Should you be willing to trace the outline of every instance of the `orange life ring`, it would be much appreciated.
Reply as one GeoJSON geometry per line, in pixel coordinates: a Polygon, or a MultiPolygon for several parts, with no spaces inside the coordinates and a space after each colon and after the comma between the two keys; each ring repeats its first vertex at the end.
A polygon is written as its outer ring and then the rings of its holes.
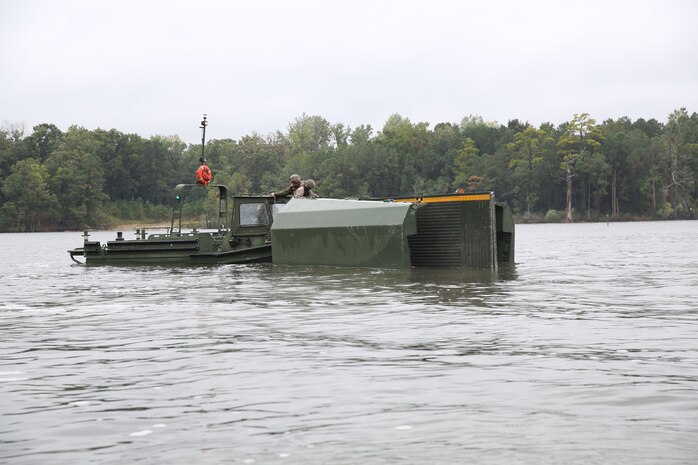
{"type": "Polygon", "coordinates": [[[207,185],[212,181],[213,177],[213,173],[207,165],[203,164],[196,170],[196,179],[198,184],[207,185]]]}

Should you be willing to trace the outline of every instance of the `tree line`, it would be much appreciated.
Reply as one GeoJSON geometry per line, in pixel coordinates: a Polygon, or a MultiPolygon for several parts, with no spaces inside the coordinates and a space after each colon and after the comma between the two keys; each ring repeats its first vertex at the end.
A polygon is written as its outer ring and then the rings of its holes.
{"type": "MultiPolygon", "coordinates": [[[[447,193],[462,188],[467,192],[494,191],[498,200],[507,200],[518,221],[584,221],[650,219],[694,219],[698,192],[698,115],[683,108],[673,111],[665,121],[623,118],[606,120],[599,124],[588,113],[575,114],[571,120],[555,126],[547,122],[537,127],[514,118],[504,125],[471,115],[456,123],[415,123],[397,114],[390,116],[379,132],[367,124],[352,128],[341,123],[332,124],[323,117],[304,114],[292,121],[287,129],[263,136],[254,132],[239,139],[216,139],[205,142],[206,163],[213,169],[216,183],[226,184],[233,193],[264,193],[284,187],[291,172],[316,180],[320,196],[340,198],[385,197],[447,193]]],[[[18,127],[0,129],[0,231],[70,230],[111,226],[119,222],[169,219],[172,187],[180,183],[193,183],[202,148],[200,144],[186,144],[177,136],[147,138],[114,130],[90,130],[74,125],[64,132],[51,123],[36,125],[28,136],[18,127]]]]}

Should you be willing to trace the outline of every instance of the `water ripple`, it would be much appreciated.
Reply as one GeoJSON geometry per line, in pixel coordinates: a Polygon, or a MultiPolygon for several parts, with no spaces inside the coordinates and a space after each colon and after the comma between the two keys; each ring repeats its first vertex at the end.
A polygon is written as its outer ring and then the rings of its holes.
{"type": "Polygon", "coordinates": [[[29,252],[21,259],[3,250],[0,314],[0,400],[3,421],[0,427],[0,462],[16,464],[51,463],[329,463],[634,464],[693,464],[698,456],[698,335],[698,252],[684,245],[698,243],[696,222],[600,225],[524,225],[517,228],[517,266],[497,273],[435,269],[400,271],[258,265],[183,268],[149,267],[73,267],[64,252],[80,240],[79,234],[5,235],[5,243],[29,252]]]}

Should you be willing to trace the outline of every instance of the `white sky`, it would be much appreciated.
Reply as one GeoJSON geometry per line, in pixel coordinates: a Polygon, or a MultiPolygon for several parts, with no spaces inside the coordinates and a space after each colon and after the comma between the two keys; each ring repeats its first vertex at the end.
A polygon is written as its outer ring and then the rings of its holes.
{"type": "Polygon", "coordinates": [[[414,122],[456,122],[471,114],[503,123],[515,118],[533,123],[569,121],[574,113],[589,112],[597,121],[624,116],[665,121],[668,114],[680,106],[698,112],[698,0],[610,0],[572,1],[558,0],[404,1],[190,0],[0,0],[0,125],[24,123],[26,135],[36,123],[53,123],[64,131],[72,124],[149,136],[177,134],[190,143],[200,142],[199,120],[207,112],[210,122],[206,139],[239,138],[255,131],[263,135],[277,130],[286,131],[289,123],[304,112],[353,127],[370,123],[378,132],[391,114],[398,113],[414,122]]]}

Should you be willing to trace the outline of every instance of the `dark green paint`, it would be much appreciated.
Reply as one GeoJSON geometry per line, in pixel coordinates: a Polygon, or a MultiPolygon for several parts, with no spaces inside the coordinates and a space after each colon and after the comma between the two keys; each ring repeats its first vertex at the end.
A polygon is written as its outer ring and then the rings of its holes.
{"type": "Polygon", "coordinates": [[[410,266],[409,249],[406,237],[416,232],[415,208],[410,204],[399,204],[352,200],[322,199],[293,199],[278,215],[272,228],[273,263],[295,265],[322,265],[391,268],[405,268],[410,266]]]}

